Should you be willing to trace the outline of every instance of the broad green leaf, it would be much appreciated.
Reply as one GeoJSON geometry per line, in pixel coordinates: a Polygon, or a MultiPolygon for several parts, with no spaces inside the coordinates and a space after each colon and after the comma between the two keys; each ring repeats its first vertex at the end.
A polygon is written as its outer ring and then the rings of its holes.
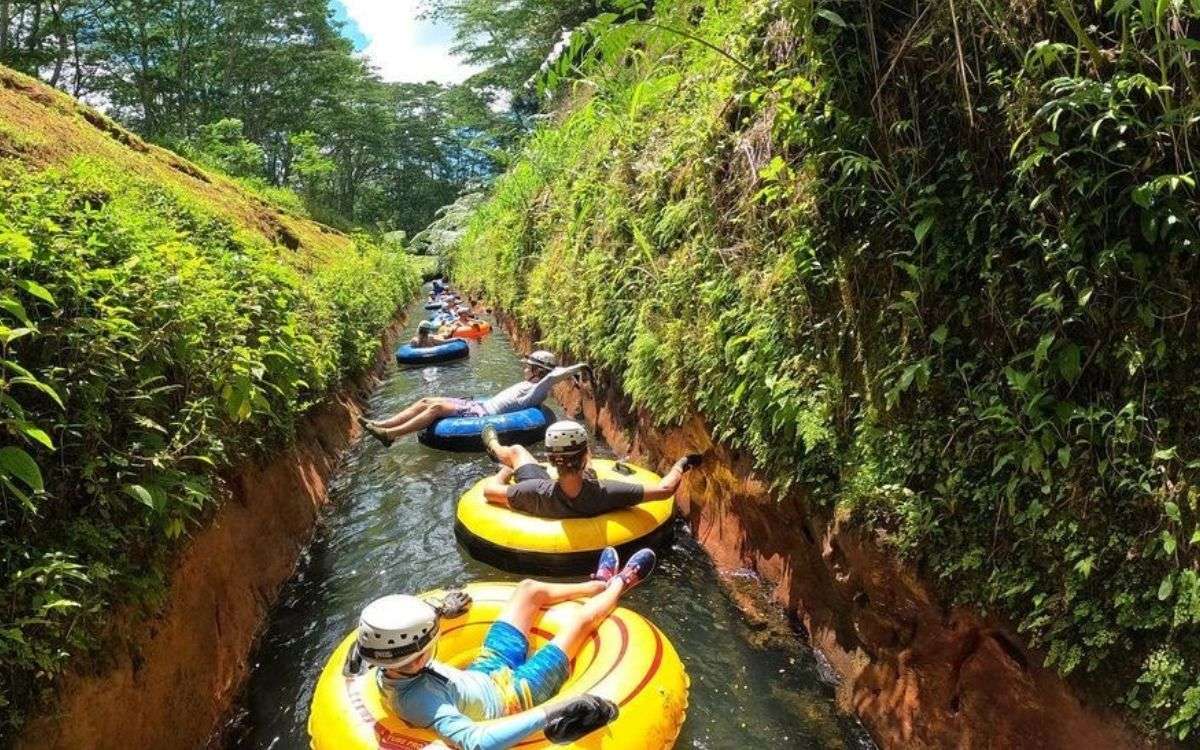
{"type": "Polygon", "coordinates": [[[19,429],[22,435],[28,438],[40,443],[49,449],[54,450],[54,445],[50,435],[40,428],[26,423],[22,423],[19,429]]]}
{"type": "Polygon", "coordinates": [[[14,257],[20,260],[31,260],[34,250],[34,244],[28,237],[13,230],[0,231],[0,257],[14,257]]]}
{"type": "Polygon", "coordinates": [[[835,12],[828,9],[823,8],[816,11],[815,15],[825,19],[835,26],[842,28],[846,28],[847,24],[843,18],[835,12]]]}
{"type": "Polygon", "coordinates": [[[1157,450],[1152,454],[1155,461],[1169,461],[1177,458],[1177,450],[1175,446],[1171,446],[1167,448],[1157,450]]]}
{"type": "Polygon", "coordinates": [[[927,217],[918,224],[914,230],[914,235],[917,245],[920,245],[932,227],[935,221],[935,217],[927,217]]]}
{"type": "Polygon", "coordinates": [[[64,404],[57,392],[50,386],[33,377],[25,376],[18,376],[9,382],[14,385],[23,385],[35,388],[45,394],[61,408],[65,408],[64,404]]]}
{"type": "Polygon", "coordinates": [[[8,296],[0,296],[0,310],[8,313],[15,318],[28,326],[33,325],[24,307],[20,302],[13,298],[8,296]]]}
{"type": "Polygon", "coordinates": [[[939,345],[943,345],[948,335],[948,330],[947,325],[943,324],[936,328],[931,335],[931,339],[939,345]]]}
{"type": "Polygon", "coordinates": [[[1164,508],[1169,518],[1174,522],[1179,523],[1181,518],[1180,510],[1177,504],[1171,501],[1167,501],[1164,505],[1164,508]]]}
{"type": "Polygon", "coordinates": [[[1163,579],[1157,593],[1157,597],[1159,601],[1164,601],[1170,597],[1173,591],[1173,579],[1169,575],[1163,579]]]}
{"type": "Polygon", "coordinates": [[[52,305],[56,304],[54,297],[46,288],[36,282],[25,280],[15,282],[17,286],[32,296],[47,302],[52,305]]]}
{"type": "Polygon", "coordinates": [[[40,492],[44,490],[43,477],[35,460],[23,449],[13,446],[0,448],[0,472],[16,478],[35,492],[40,492]]]}
{"type": "Polygon", "coordinates": [[[35,333],[34,329],[26,327],[10,328],[0,325],[0,342],[6,345],[31,334],[35,333]]]}
{"type": "Polygon", "coordinates": [[[138,484],[127,484],[122,489],[127,494],[150,509],[154,509],[155,505],[151,493],[144,487],[138,484]]]}
{"type": "Polygon", "coordinates": [[[1074,382],[1080,374],[1081,370],[1081,358],[1082,350],[1076,343],[1067,343],[1062,348],[1056,357],[1056,363],[1059,371],[1063,378],[1070,382],[1074,382]]]}
{"type": "Polygon", "coordinates": [[[1161,535],[1161,540],[1165,553],[1169,555],[1174,554],[1177,548],[1177,541],[1169,532],[1164,530],[1161,535]]]}
{"type": "Polygon", "coordinates": [[[59,609],[66,609],[75,608],[81,606],[78,602],[63,598],[58,598],[40,606],[43,612],[59,609]]]}
{"type": "Polygon", "coordinates": [[[1040,338],[1039,342],[1034,351],[1034,360],[1035,367],[1046,360],[1050,348],[1053,344],[1055,337],[1055,333],[1047,333],[1040,338]]]}

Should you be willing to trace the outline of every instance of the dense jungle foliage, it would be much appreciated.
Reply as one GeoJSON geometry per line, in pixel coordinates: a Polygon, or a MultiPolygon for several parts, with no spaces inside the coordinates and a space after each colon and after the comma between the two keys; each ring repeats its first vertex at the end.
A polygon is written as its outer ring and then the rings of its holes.
{"type": "Polygon", "coordinates": [[[96,653],[107,637],[105,627],[117,607],[156,606],[165,590],[166,563],[185,535],[214,508],[221,496],[216,477],[236,462],[261,457],[290,440],[297,420],[342,381],[374,363],[381,331],[418,288],[419,276],[404,249],[381,246],[365,236],[349,237],[305,220],[165,151],[148,147],[126,131],[23,77],[0,69],[0,203],[0,746],[62,670],[96,653]]]}
{"type": "Polygon", "coordinates": [[[700,413],[716,436],[743,451],[783,490],[800,485],[863,528],[873,528],[957,600],[1010,617],[1056,669],[1106,693],[1148,730],[1186,739],[1200,729],[1200,492],[1194,484],[1200,461],[1196,294],[1200,289],[1195,179],[1200,91],[1196,62],[1200,4],[1192,0],[1098,0],[1094,3],[824,0],[660,0],[651,16],[601,15],[587,24],[546,79],[571,101],[562,117],[538,130],[471,220],[453,258],[453,276],[539,330],[547,344],[604,368],[637,403],[667,423],[700,413]]]}

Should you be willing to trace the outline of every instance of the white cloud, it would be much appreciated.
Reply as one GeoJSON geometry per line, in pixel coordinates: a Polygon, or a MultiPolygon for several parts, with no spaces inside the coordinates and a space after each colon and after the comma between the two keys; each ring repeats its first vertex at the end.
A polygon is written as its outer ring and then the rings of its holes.
{"type": "Polygon", "coordinates": [[[400,82],[423,82],[432,80],[444,83],[456,83],[462,81],[478,70],[465,64],[450,53],[451,31],[418,17],[422,9],[420,0],[340,0],[349,15],[369,41],[363,53],[378,70],[384,80],[400,82]]]}

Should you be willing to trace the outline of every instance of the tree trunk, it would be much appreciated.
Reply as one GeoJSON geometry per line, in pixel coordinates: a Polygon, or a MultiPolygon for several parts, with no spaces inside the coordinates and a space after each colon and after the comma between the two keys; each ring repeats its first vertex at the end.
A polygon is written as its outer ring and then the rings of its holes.
{"type": "Polygon", "coordinates": [[[11,4],[10,0],[0,0],[0,61],[6,61],[9,45],[9,28],[11,17],[11,4]]]}
{"type": "Polygon", "coordinates": [[[54,69],[48,82],[53,87],[57,88],[68,53],[68,36],[65,22],[63,18],[61,5],[52,3],[53,23],[58,40],[58,50],[56,55],[54,69]]]}
{"type": "MultiPolygon", "coordinates": [[[[31,55],[36,52],[39,45],[40,45],[42,9],[42,2],[35,2],[33,16],[26,42],[26,52],[31,55]]],[[[36,75],[36,68],[30,71],[36,75]]]]}

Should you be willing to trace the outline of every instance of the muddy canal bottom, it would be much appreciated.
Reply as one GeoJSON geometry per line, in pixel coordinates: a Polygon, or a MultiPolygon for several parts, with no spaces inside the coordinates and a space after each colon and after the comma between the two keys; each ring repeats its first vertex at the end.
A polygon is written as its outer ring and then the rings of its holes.
{"type": "MultiPolygon", "coordinates": [[[[354,447],[332,488],[332,503],[294,578],[285,587],[254,657],[253,670],[226,741],[226,748],[308,749],[306,723],[314,686],[328,655],[352,628],[362,607],[383,594],[420,591],[480,580],[515,580],[519,578],[471,559],[457,544],[452,531],[456,498],[494,468],[484,455],[442,453],[425,448],[409,437],[387,449],[368,437],[354,447]]],[[[691,677],[690,709],[676,748],[871,748],[871,742],[856,720],[838,710],[828,675],[811,652],[767,622],[747,623],[723,591],[717,572],[682,525],[673,550],[662,558],[654,576],[623,599],[623,605],[650,617],[674,643],[691,677]]],[[[433,368],[397,371],[379,388],[371,403],[371,416],[391,414],[423,395],[488,395],[521,379],[521,367],[508,339],[499,331],[473,348],[469,361],[433,368]]],[[[753,585],[736,572],[728,573],[738,585],[753,585]]],[[[417,305],[410,328],[423,316],[417,305]]]]}

